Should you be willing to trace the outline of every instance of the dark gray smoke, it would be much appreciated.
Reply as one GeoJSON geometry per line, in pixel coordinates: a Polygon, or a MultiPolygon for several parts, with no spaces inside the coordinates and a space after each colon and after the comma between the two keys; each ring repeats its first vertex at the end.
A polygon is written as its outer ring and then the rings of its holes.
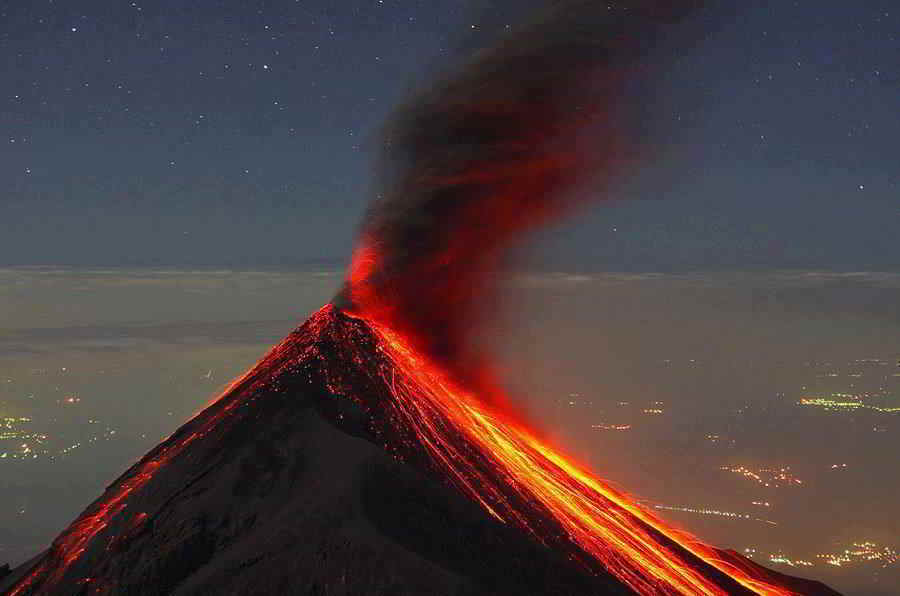
{"type": "Polygon", "coordinates": [[[343,291],[336,303],[399,329],[450,370],[469,379],[483,370],[481,357],[468,344],[469,331],[477,327],[491,296],[487,273],[498,266],[506,248],[531,229],[567,210],[574,202],[572,190],[588,179],[601,191],[603,182],[633,164],[641,153],[629,143],[632,99],[626,93],[628,82],[676,23],[698,8],[699,1],[636,0],[613,2],[562,0],[545,3],[538,16],[472,56],[464,66],[453,69],[399,108],[386,126],[379,183],[382,192],[372,204],[362,226],[359,244],[343,291]]]}

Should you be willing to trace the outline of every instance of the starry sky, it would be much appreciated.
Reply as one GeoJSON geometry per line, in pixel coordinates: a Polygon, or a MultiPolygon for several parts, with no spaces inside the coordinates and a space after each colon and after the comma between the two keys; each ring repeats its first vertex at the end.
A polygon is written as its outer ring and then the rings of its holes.
{"type": "MultiPolygon", "coordinates": [[[[371,194],[372,161],[377,157],[379,127],[394,106],[435,72],[522,19],[536,0],[472,3],[428,0],[96,1],[0,2],[0,265],[40,265],[258,268],[340,264],[348,257],[357,225],[371,194]]],[[[900,165],[896,148],[900,133],[900,10],[894,0],[787,0],[749,3],[718,2],[696,18],[708,33],[664,70],[648,68],[639,137],[653,158],[606,191],[612,200],[546,232],[532,258],[538,264],[565,269],[668,271],[708,269],[797,268],[848,270],[900,270],[900,165]]]]}

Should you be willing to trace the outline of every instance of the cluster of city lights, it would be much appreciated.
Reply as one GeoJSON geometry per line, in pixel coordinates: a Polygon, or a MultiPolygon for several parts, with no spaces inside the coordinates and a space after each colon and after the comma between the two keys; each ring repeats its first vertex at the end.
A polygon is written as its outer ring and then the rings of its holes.
{"type": "Polygon", "coordinates": [[[789,467],[773,468],[761,468],[752,470],[744,466],[723,466],[719,469],[734,473],[750,479],[766,487],[779,486],[802,485],[802,481],[794,476],[789,467]]]}
{"type": "Polygon", "coordinates": [[[43,446],[48,436],[21,428],[31,422],[31,418],[23,417],[5,417],[0,419],[0,441],[4,442],[8,441],[15,444],[4,448],[0,446],[0,459],[35,459],[47,453],[43,446]]]}
{"type": "Polygon", "coordinates": [[[835,399],[812,397],[805,397],[797,401],[798,405],[818,407],[828,411],[842,411],[869,410],[881,413],[900,413],[900,407],[885,407],[866,404],[858,400],[842,398],[835,399]]]}
{"type": "Polygon", "coordinates": [[[633,426],[629,424],[613,424],[599,423],[591,426],[592,429],[599,430],[604,430],[623,431],[630,430],[633,426]]]}
{"type": "Polygon", "coordinates": [[[854,542],[850,547],[839,553],[818,554],[817,557],[827,564],[840,567],[853,563],[866,562],[876,562],[882,567],[887,567],[896,564],[900,561],[900,553],[892,548],[886,546],[882,546],[870,541],[854,542]]]}
{"type": "Polygon", "coordinates": [[[664,402],[660,401],[655,401],[649,407],[642,410],[643,414],[654,415],[660,415],[664,413],[664,402]]]}
{"type": "MultiPolygon", "coordinates": [[[[32,418],[24,417],[5,417],[0,419],[0,460],[25,460],[48,459],[52,460],[57,457],[64,456],[83,446],[114,438],[117,431],[108,427],[88,438],[83,441],[78,441],[56,451],[47,446],[48,435],[22,428],[32,422],[32,418]]],[[[87,422],[92,425],[100,424],[98,420],[91,419],[87,422]]]]}
{"type": "Polygon", "coordinates": [[[768,560],[771,563],[787,565],[791,567],[809,567],[814,565],[813,562],[801,559],[791,559],[782,553],[774,553],[769,555],[768,560]]]}
{"type": "Polygon", "coordinates": [[[5,439],[15,438],[20,431],[17,430],[17,427],[31,422],[31,418],[23,417],[5,417],[0,419],[0,440],[5,439]]]}
{"type": "MultiPolygon", "coordinates": [[[[900,553],[890,547],[880,546],[876,543],[871,541],[854,542],[850,547],[838,553],[817,554],[814,560],[791,558],[781,551],[769,554],[765,559],[770,563],[786,565],[792,567],[812,567],[818,563],[841,567],[856,563],[873,563],[886,567],[897,564],[900,560],[900,553]]],[[[755,558],[758,553],[756,548],[745,548],[743,552],[748,558],[755,558]]]]}

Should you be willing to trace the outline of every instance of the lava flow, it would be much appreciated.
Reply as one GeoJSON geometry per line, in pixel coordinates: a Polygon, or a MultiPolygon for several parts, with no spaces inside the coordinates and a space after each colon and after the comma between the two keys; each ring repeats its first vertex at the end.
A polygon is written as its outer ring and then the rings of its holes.
{"type": "MultiPolygon", "coordinates": [[[[596,562],[640,594],[734,594],[743,592],[770,595],[809,593],[782,586],[780,577],[733,554],[704,545],[688,534],[668,526],[629,498],[569,459],[515,421],[484,406],[484,400],[455,384],[443,369],[416,350],[396,331],[364,319],[360,321],[375,337],[374,349],[387,361],[378,370],[391,395],[380,405],[391,413],[380,413],[393,425],[392,432],[413,435],[408,444],[424,447],[432,467],[501,521],[521,527],[549,546],[566,549],[568,540],[572,555],[589,566],[596,562]],[[562,533],[545,532],[553,526],[562,533]]],[[[329,382],[332,391],[342,395],[348,390],[341,382],[329,382]]],[[[350,361],[372,360],[369,354],[362,352],[347,356],[350,361]]],[[[345,346],[358,346],[358,341],[346,341],[345,346]]]]}

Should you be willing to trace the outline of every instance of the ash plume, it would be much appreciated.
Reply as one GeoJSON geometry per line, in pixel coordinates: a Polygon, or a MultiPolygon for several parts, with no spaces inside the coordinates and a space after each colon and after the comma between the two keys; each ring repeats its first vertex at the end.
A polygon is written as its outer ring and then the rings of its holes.
{"type": "Polygon", "coordinates": [[[573,192],[589,180],[594,196],[602,197],[603,184],[634,163],[638,154],[628,125],[631,113],[625,91],[627,82],[675,23],[696,10],[700,3],[657,0],[610,2],[564,0],[546,3],[541,14],[415,96],[394,114],[385,129],[379,182],[381,191],[365,218],[344,289],[334,302],[349,312],[362,311],[402,333],[457,378],[491,396],[487,361],[470,340],[494,298],[490,274],[502,265],[505,251],[531,230],[574,207],[586,194],[573,192]]]}

